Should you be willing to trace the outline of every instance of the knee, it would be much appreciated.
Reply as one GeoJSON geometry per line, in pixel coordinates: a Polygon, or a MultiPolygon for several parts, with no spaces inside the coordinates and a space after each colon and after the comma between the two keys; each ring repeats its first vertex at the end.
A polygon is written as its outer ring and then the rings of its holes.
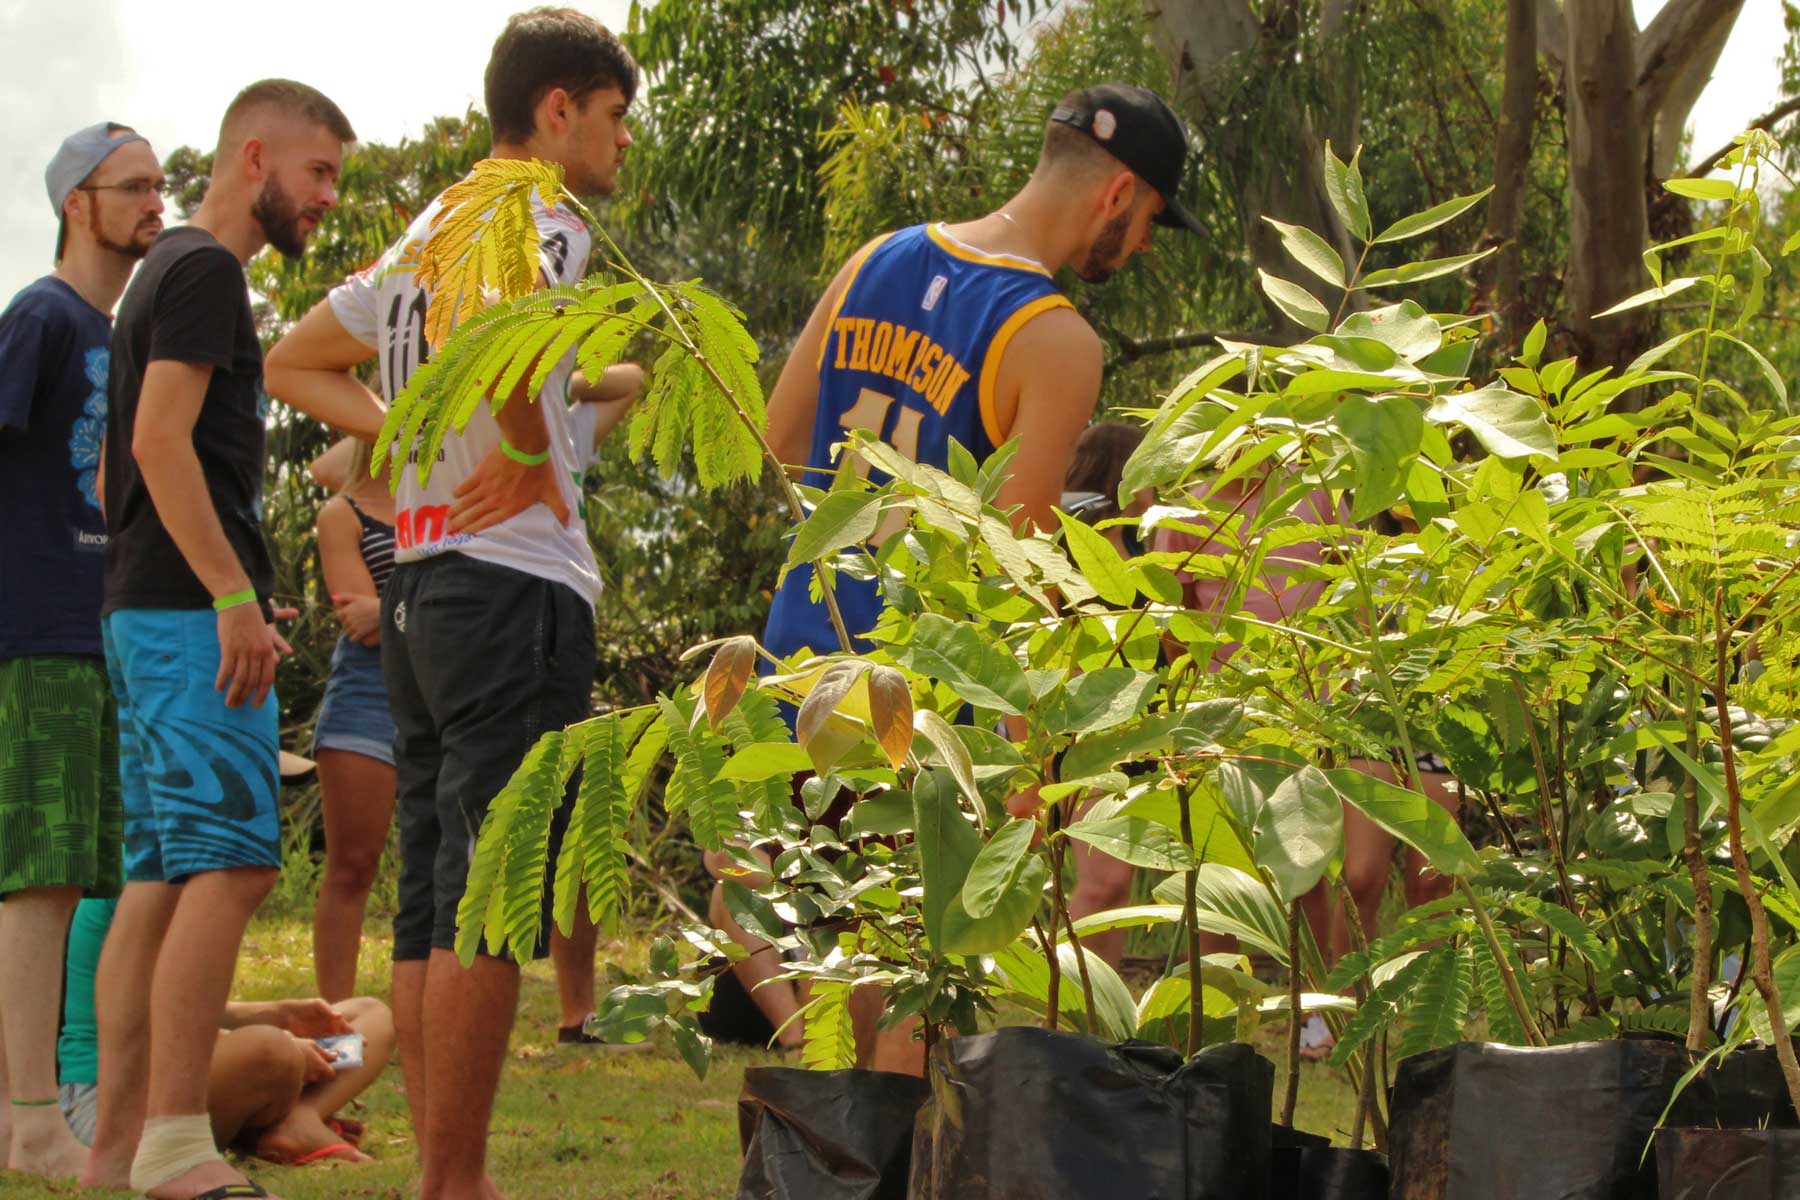
{"type": "Polygon", "coordinates": [[[379,850],[372,854],[364,850],[348,851],[333,851],[328,848],[324,877],[324,884],[334,891],[350,894],[366,894],[372,887],[379,869],[381,855],[379,850]]]}
{"type": "Polygon", "coordinates": [[[344,1002],[336,1006],[357,1032],[363,1036],[365,1044],[365,1062],[373,1064],[385,1064],[392,1051],[396,1036],[394,1015],[387,1005],[372,997],[359,997],[344,1002]]]}
{"type": "Polygon", "coordinates": [[[1390,878],[1390,864],[1385,858],[1374,862],[1346,863],[1344,870],[1344,882],[1359,907],[1367,909],[1378,903],[1386,888],[1390,878]]]}
{"type": "Polygon", "coordinates": [[[1084,912],[1097,912],[1121,907],[1127,904],[1131,895],[1132,874],[1128,867],[1125,871],[1083,869],[1077,880],[1075,895],[1082,900],[1084,912]]]}
{"type": "Polygon", "coordinates": [[[239,1029],[231,1035],[238,1043],[237,1068],[238,1078],[230,1081],[234,1085],[268,1102],[297,1096],[304,1085],[306,1066],[303,1049],[292,1035],[276,1027],[257,1025],[239,1029]]]}

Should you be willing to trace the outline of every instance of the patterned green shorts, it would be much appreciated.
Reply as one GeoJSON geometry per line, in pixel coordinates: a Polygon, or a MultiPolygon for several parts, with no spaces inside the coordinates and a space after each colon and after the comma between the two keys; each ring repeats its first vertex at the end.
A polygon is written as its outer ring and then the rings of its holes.
{"type": "Polygon", "coordinates": [[[45,655],[0,660],[0,897],[31,886],[78,886],[94,897],[117,896],[122,884],[122,810],[118,770],[118,731],[116,711],[103,660],[79,656],[45,655]]]}

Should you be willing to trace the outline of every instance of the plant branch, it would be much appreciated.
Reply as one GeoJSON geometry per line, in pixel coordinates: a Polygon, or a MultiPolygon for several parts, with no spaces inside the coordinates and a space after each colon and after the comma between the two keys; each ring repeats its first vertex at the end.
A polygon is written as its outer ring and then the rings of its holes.
{"type": "MultiPolygon", "coordinates": [[[[1289,903],[1287,926],[1287,939],[1290,962],[1288,995],[1289,1003],[1289,1024],[1287,1045],[1286,1082],[1279,1125],[1291,1129],[1298,1098],[1300,1075],[1301,1032],[1304,1020],[1301,1010],[1301,981],[1299,944],[1301,912],[1301,904],[1297,899],[1289,903]]],[[[1358,919],[1353,912],[1350,918],[1353,922],[1358,919]]]]}
{"type": "Polygon", "coordinates": [[[1545,1047],[1548,1043],[1513,971],[1510,960],[1499,940],[1490,915],[1472,886],[1464,879],[1458,878],[1455,884],[1464,894],[1476,918],[1500,976],[1510,1004],[1530,1045],[1545,1047]]]}

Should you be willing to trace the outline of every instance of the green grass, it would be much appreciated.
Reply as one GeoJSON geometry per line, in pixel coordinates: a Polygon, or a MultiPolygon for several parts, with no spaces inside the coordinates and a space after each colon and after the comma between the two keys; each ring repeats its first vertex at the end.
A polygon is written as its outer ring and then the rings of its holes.
{"type": "MultiPolygon", "coordinates": [[[[738,1168],[736,1097],[745,1067],[779,1062],[773,1054],[721,1046],[705,1081],[697,1080],[669,1045],[648,1053],[616,1054],[556,1045],[557,1004],[548,962],[529,966],[488,1147],[491,1173],[514,1200],[713,1200],[733,1194],[738,1168]]],[[[259,1163],[248,1164],[258,1182],[288,1200],[364,1197],[398,1200],[415,1194],[417,1177],[398,1068],[393,1066],[365,1096],[357,1116],[369,1125],[364,1148],[379,1160],[373,1165],[286,1169],[259,1163]]],[[[235,997],[261,999],[311,994],[309,927],[300,917],[260,918],[250,929],[240,961],[235,997]]],[[[1354,1099],[1342,1074],[1316,1064],[1304,1064],[1297,1126],[1345,1140],[1354,1099]]],[[[363,953],[362,991],[386,996],[389,940],[379,919],[371,919],[363,953]]],[[[120,1197],[128,1193],[82,1193],[72,1185],[45,1184],[0,1171],[0,1194],[11,1200],[44,1200],[82,1195],[120,1197]]],[[[601,956],[641,969],[647,941],[637,936],[602,948],[601,956]]],[[[1284,1052],[1281,1025],[1270,1024],[1258,1048],[1279,1063],[1284,1052]]]]}

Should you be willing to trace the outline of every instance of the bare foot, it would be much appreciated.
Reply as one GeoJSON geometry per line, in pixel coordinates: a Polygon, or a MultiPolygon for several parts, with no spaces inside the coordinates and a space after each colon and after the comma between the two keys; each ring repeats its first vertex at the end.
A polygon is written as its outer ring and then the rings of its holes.
{"type": "Polygon", "coordinates": [[[115,1155],[104,1157],[98,1152],[91,1152],[86,1165],[78,1179],[79,1186],[84,1189],[130,1190],[129,1179],[132,1154],[121,1156],[115,1155]]]}
{"type": "Polygon", "coordinates": [[[372,1158],[355,1148],[348,1137],[339,1135],[321,1121],[309,1108],[296,1107],[279,1123],[261,1132],[257,1137],[254,1150],[255,1156],[276,1163],[291,1164],[330,1147],[339,1147],[331,1153],[307,1161],[373,1162],[372,1158]]]}
{"type": "MultiPolygon", "coordinates": [[[[192,1200],[206,1192],[226,1185],[248,1183],[248,1178],[220,1158],[199,1165],[144,1192],[150,1200],[192,1200]]],[[[271,1193],[270,1200],[282,1200],[271,1193]]]]}
{"type": "Polygon", "coordinates": [[[77,1179],[88,1165],[89,1152],[71,1133],[59,1109],[44,1109],[39,1120],[18,1120],[13,1127],[7,1164],[9,1169],[51,1178],[77,1179]]]}

